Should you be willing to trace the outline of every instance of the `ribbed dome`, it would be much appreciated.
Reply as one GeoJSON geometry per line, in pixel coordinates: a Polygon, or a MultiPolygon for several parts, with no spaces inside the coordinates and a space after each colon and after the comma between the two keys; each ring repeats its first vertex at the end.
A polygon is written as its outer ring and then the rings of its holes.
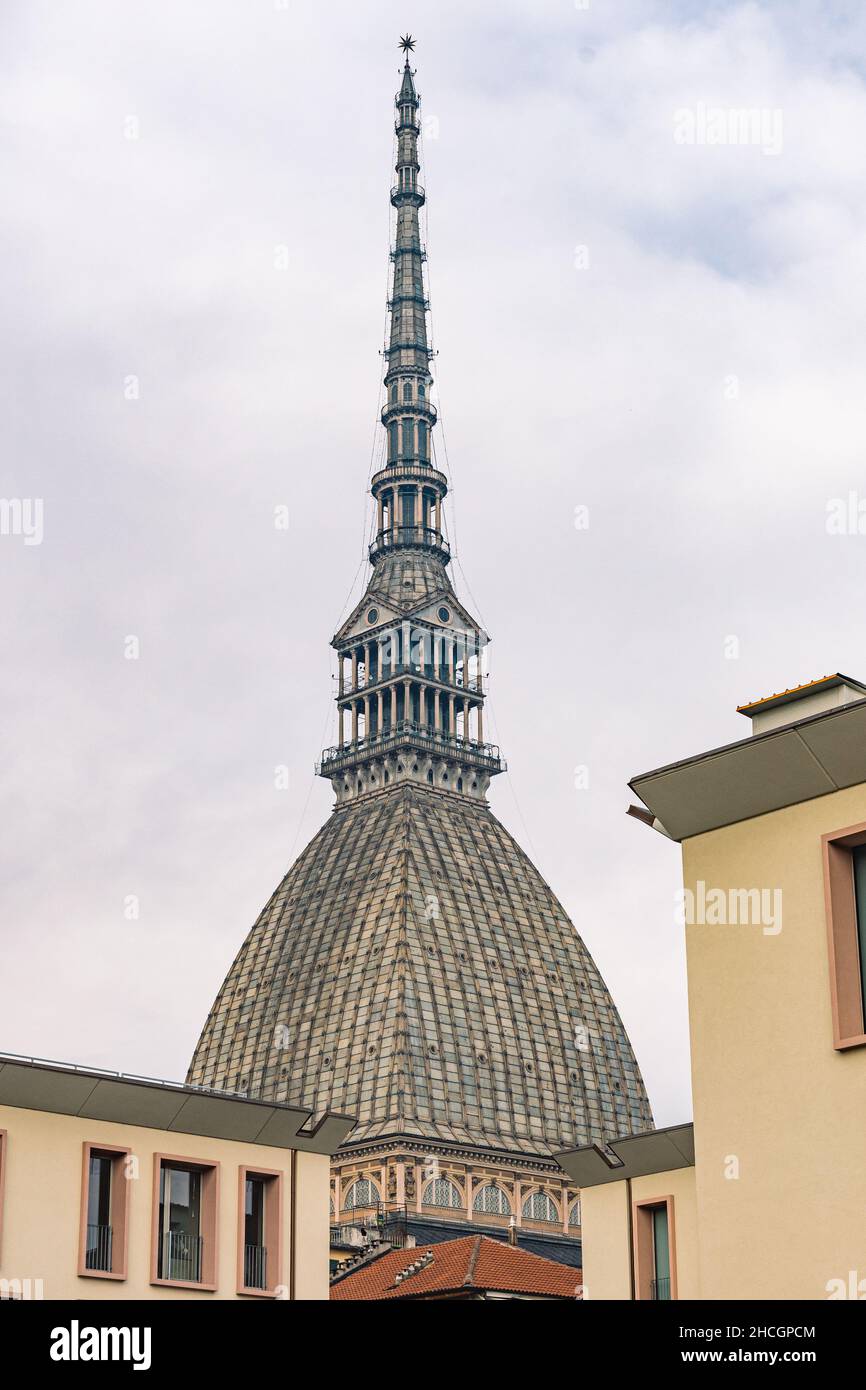
{"type": "Polygon", "coordinates": [[[384,556],[378,563],[370,579],[363,603],[369,603],[371,599],[377,599],[400,610],[411,611],[422,601],[455,595],[440,557],[419,550],[406,549],[384,556]]]}
{"type": "Polygon", "coordinates": [[[240,950],[210,1013],[189,1069],[188,1081],[359,1116],[352,1140],[387,1135],[415,1135],[532,1153],[652,1127],[650,1108],[630,1043],[607,989],[573,925],[537,870],[485,804],[409,782],[337,808],[277,888],[240,950]]]}

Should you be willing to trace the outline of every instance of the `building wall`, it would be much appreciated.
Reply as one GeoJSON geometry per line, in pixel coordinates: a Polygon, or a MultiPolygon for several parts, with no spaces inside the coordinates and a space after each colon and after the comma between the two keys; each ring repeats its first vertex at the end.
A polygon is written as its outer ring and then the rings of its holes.
{"type": "MultiPolygon", "coordinates": [[[[629,1184],[623,1181],[583,1189],[583,1254],[584,1298],[591,1300],[629,1300],[632,1296],[632,1238],[629,1217],[629,1184]]],[[[673,1198],[673,1250],[675,1263],[677,1296],[680,1300],[700,1298],[697,1213],[694,1168],[685,1168],[633,1179],[631,1185],[631,1203],[673,1198]]]]}
{"type": "Polygon", "coordinates": [[[760,925],[688,925],[686,930],[702,1296],[710,1299],[827,1298],[829,1280],[866,1276],[866,1047],[834,1050],[823,878],[821,836],[866,821],[866,788],[862,785],[689,839],[683,846],[684,885],[696,893],[699,879],[708,887],[781,889],[782,931],[766,935],[760,925]]]}
{"type": "Polygon", "coordinates": [[[82,1119],[67,1115],[0,1106],[0,1131],[6,1130],[3,1157],[3,1190],[0,1199],[0,1280],[41,1280],[45,1299],[237,1298],[239,1167],[279,1171],[282,1175],[282,1278],[285,1297],[289,1297],[293,1220],[293,1188],[296,1207],[294,1296],[299,1299],[328,1299],[328,1156],[135,1126],[82,1119]],[[160,1153],[220,1164],[217,1209],[217,1291],[153,1286],[151,1272],[154,1155],[160,1153]],[[125,1281],[78,1275],[83,1143],[129,1148],[137,1159],[137,1175],[129,1179],[128,1275],[125,1281]]]}
{"type": "Polygon", "coordinates": [[[582,1189],[583,1246],[583,1276],[584,1298],[591,1300],[626,1300],[630,1298],[630,1272],[628,1198],[627,1183],[617,1182],[582,1189]]]}

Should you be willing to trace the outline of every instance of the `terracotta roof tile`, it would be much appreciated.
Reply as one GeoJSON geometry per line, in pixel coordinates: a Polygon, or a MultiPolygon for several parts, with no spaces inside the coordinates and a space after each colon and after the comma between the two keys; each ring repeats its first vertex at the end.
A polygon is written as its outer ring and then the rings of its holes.
{"type": "Polygon", "coordinates": [[[489,1237],[472,1235],[448,1241],[388,1252],[332,1284],[330,1296],[332,1300],[372,1301],[415,1298],[464,1291],[491,1291],[570,1299],[579,1297],[582,1281],[582,1272],[489,1237]],[[404,1273],[418,1260],[423,1266],[413,1273],[404,1273]]]}

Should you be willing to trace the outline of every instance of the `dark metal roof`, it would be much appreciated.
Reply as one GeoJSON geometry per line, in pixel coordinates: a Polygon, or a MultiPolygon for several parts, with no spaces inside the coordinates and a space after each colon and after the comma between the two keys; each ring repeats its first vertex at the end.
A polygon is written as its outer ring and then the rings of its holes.
{"type": "Polygon", "coordinates": [[[866,698],[796,721],[635,777],[629,784],[674,841],[686,838],[827,794],[866,781],[866,698]]]}
{"type": "MultiPolygon", "coordinates": [[[[437,1220],[409,1213],[407,1217],[407,1233],[415,1237],[417,1247],[473,1234],[482,1234],[507,1243],[509,1238],[508,1230],[465,1220],[437,1220]]],[[[552,1260],[577,1268],[582,1268],[582,1246],[579,1238],[565,1235],[548,1235],[521,1226],[517,1232],[517,1247],[552,1260]]]]}
{"type": "Polygon", "coordinates": [[[355,1123],[351,1117],[329,1112],[313,1123],[311,1110],[229,1094],[217,1094],[204,1088],[0,1052],[0,1105],[71,1115],[97,1120],[325,1154],[330,1154],[342,1143],[355,1123]]]}
{"type": "Polygon", "coordinates": [[[693,1124],[687,1124],[614,1139],[605,1146],[591,1145],[563,1151],[555,1155],[560,1165],[572,1180],[582,1188],[616,1182],[656,1173],[694,1166],[695,1159],[693,1124]]]}

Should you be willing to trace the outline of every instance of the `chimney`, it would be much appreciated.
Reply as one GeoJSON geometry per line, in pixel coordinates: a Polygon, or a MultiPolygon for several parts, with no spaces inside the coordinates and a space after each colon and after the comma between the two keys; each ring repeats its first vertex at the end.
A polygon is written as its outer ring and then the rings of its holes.
{"type": "Polygon", "coordinates": [[[838,673],[834,673],[781,692],[773,694],[737,707],[737,712],[751,718],[751,734],[757,735],[866,698],[866,687],[858,681],[838,673]]]}
{"type": "Polygon", "coordinates": [[[515,1247],[517,1246],[517,1230],[516,1219],[514,1215],[511,1215],[509,1222],[509,1245],[515,1247]]]}

